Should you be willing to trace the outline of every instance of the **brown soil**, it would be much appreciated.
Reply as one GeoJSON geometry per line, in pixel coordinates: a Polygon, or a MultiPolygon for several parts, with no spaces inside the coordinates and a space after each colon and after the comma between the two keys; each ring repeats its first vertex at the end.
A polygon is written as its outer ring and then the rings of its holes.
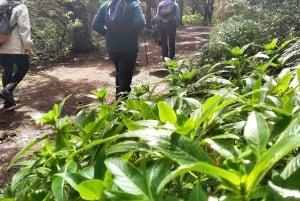
{"type": "MultiPolygon", "coordinates": [[[[48,132],[50,128],[37,126],[29,115],[34,112],[47,112],[52,109],[53,105],[59,102],[68,95],[73,94],[66,103],[64,109],[64,113],[68,115],[72,115],[78,112],[78,106],[89,104],[92,100],[84,96],[94,90],[104,88],[108,88],[108,101],[114,101],[115,92],[114,87],[115,82],[113,65],[104,53],[96,52],[86,54],[76,55],[71,62],[58,64],[50,66],[41,66],[31,70],[17,88],[14,95],[21,98],[16,110],[10,111],[0,110],[0,189],[5,183],[10,182],[11,178],[15,171],[11,170],[7,172],[2,170],[10,161],[14,154],[31,141],[42,136],[48,132]]],[[[132,86],[139,86],[145,83],[153,83],[160,80],[162,76],[157,69],[162,68],[160,54],[160,46],[156,45],[151,37],[141,37],[138,59],[139,64],[137,67],[132,86]],[[145,49],[148,53],[148,65],[146,61],[145,49]],[[156,69],[158,73],[153,73],[156,69]]],[[[197,55],[201,46],[206,42],[211,28],[199,26],[179,27],[177,34],[176,53],[176,57],[191,57],[197,55]]]]}

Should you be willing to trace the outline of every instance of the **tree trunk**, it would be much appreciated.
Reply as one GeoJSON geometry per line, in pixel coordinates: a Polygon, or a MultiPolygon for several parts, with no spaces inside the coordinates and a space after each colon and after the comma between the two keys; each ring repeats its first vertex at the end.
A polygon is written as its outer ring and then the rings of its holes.
{"type": "Polygon", "coordinates": [[[71,1],[67,3],[65,3],[65,7],[72,12],[72,13],[71,17],[73,21],[79,20],[80,22],[79,26],[74,26],[72,32],[72,52],[77,53],[81,53],[88,52],[94,50],[94,45],[92,44],[91,33],[91,28],[90,23],[88,19],[88,12],[85,6],[79,1],[71,1]]]}

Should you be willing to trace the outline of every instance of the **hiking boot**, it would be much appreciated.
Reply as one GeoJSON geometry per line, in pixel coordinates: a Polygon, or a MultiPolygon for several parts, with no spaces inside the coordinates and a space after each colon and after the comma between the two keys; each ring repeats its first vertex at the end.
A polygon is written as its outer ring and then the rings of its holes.
{"type": "Polygon", "coordinates": [[[16,105],[12,92],[8,90],[6,88],[0,91],[0,97],[4,99],[5,101],[6,102],[11,104],[12,105],[16,105]]]}
{"type": "Polygon", "coordinates": [[[5,101],[2,109],[10,111],[8,110],[14,110],[16,105],[14,105],[6,101],[5,101]]]}

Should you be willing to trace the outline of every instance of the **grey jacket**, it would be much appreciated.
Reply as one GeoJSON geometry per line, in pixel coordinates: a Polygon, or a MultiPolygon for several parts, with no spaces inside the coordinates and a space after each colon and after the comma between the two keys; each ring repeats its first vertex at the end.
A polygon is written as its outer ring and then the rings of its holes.
{"type": "Polygon", "coordinates": [[[11,38],[6,42],[0,46],[0,54],[25,54],[25,49],[30,50],[32,45],[30,23],[28,10],[26,5],[24,4],[24,0],[23,1],[23,3],[13,8],[11,17],[10,21],[10,25],[12,26],[16,25],[12,31],[11,38]]]}

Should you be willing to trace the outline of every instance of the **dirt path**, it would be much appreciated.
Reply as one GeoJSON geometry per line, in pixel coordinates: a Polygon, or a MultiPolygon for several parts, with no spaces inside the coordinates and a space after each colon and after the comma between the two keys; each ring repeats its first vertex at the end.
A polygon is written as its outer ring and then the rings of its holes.
{"type": "MultiPolygon", "coordinates": [[[[88,104],[91,100],[83,96],[99,88],[107,88],[109,92],[108,101],[114,101],[114,85],[115,79],[113,73],[114,69],[111,62],[107,58],[105,53],[94,52],[94,53],[78,55],[74,58],[72,62],[49,67],[40,67],[36,70],[32,70],[16,90],[15,95],[20,97],[20,102],[17,108],[13,111],[0,111],[0,170],[7,165],[14,154],[28,143],[33,140],[47,133],[48,129],[37,127],[30,117],[30,113],[35,112],[46,112],[52,109],[53,105],[60,102],[63,98],[71,94],[73,94],[64,107],[64,112],[69,115],[77,113],[77,106],[81,105],[88,104]]],[[[160,47],[155,44],[151,38],[147,38],[140,37],[140,49],[138,57],[139,64],[137,67],[137,72],[133,79],[132,87],[139,86],[145,83],[152,83],[162,78],[152,73],[153,69],[161,68],[160,47]],[[149,63],[146,64],[145,50],[147,50],[149,63]],[[146,40],[146,49],[144,42],[146,40]]],[[[189,57],[197,55],[199,49],[207,40],[210,31],[210,27],[193,26],[191,27],[182,27],[178,29],[176,48],[176,57],[189,57]]],[[[13,171],[7,172],[0,171],[0,187],[12,177],[13,171]]]]}

